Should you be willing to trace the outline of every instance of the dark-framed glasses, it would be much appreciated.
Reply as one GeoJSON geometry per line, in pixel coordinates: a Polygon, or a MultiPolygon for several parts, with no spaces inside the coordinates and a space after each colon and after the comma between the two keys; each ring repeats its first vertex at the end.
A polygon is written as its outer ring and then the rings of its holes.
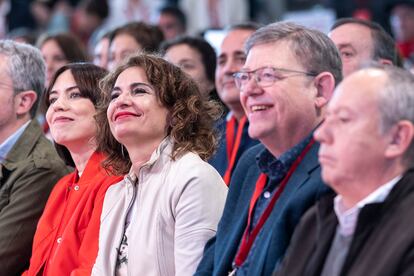
{"type": "Polygon", "coordinates": [[[236,85],[239,90],[242,90],[244,87],[250,80],[252,75],[258,86],[263,87],[267,87],[273,85],[277,81],[279,81],[291,76],[300,75],[304,75],[314,77],[318,75],[317,73],[306,72],[302,71],[286,69],[279,68],[273,67],[263,67],[250,71],[243,71],[235,73],[233,75],[236,85]],[[286,73],[291,73],[290,75],[286,75],[286,73]]]}

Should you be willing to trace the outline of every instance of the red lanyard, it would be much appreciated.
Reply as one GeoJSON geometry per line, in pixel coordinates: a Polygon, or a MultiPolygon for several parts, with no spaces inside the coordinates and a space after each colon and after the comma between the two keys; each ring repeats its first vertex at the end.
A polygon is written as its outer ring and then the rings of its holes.
{"type": "Polygon", "coordinates": [[[233,168],[235,164],[236,159],[238,150],[239,149],[242,137],[244,126],[247,120],[246,116],[243,116],[240,120],[237,131],[237,133],[235,136],[236,121],[236,117],[232,116],[226,125],[226,139],[227,145],[226,143],[227,155],[228,165],[225,173],[223,178],[225,183],[228,185],[230,184],[230,179],[233,168]]]}
{"type": "Polygon", "coordinates": [[[277,190],[266,208],[263,213],[260,217],[255,227],[249,232],[252,216],[253,218],[253,209],[266,184],[267,180],[267,176],[263,172],[259,177],[256,183],[256,187],[250,202],[249,209],[247,225],[242,238],[240,246],[235,258],[235,263],[236,267],[240,267],[244,262],[247,257],[250,250],[256,238],[273,209],[273,208],[283,191],[291,176],[305,156],[310,149],[314,142],[312,138],[311,140],[307,145],[298,158],[294,162],[284,178],[282,180],[277,190]]]}

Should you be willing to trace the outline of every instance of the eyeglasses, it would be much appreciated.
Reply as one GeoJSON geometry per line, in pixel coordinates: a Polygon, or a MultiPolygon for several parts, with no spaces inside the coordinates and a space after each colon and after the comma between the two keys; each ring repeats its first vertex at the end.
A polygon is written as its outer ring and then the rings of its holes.
{"type": "Polygon", "coordinates": [[[252,71],[238,72],[233,74],[237,88],[240,90],[242,90],[246,84],[250,81],[252,74],[258,86],[262,87],[267,87],[273,85],[277,81],[279,81],[294,75],[284,75],[281,73],[294,73],[314,77],[318,75],[315,73],[306,72],[294,70],[285,69],[272,67],[262,67],[252,71]]]}

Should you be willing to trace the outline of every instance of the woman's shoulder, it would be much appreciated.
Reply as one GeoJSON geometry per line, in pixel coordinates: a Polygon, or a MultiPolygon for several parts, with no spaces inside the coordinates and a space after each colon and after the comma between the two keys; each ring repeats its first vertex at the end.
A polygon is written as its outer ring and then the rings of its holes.
{"type": "Polygon", "coordinates": [[[170,173],[171,177],[180,181],[175,182],[180,183],[185,186],[191,183],[197,183],[197,185],[206,185],[211,187],[213,185],[225,185],[220,175],[215,168],[205,161],[200,158],[196,153],[189,152],[172,162],[170,173]]]}
{"type": "Polygon", "coordinates": [[[188,171],[194,173],[216,173],[218,174],[214,167],[212,166],[207,162],[202,159],[201,158],[198,154],[191,152],[187,152],[172,162],[172,167],[177,170],[183,170],[188,171]]]}

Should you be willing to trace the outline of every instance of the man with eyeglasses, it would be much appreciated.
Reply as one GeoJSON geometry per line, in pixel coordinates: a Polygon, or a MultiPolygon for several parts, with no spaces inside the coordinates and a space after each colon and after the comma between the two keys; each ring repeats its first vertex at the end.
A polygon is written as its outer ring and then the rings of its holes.
{"type": "Polygon", "coordinates": [[[58,180],[69,171],[50,142],[44,135],[35,117],[38,102],[44,89],[45,77],[45,65],[40,51],[32,46],[7,40],[0,40],[0,47],[0,275],[19,275],[28,268],[30,258],[33,239],[37,224],[52,189],[58,180]]]}
{"type": "Polygon", "coordinates": [[[323,33],[291,23],[282,22],[268,25],[258,30],[250,36],[246,43],[247,59],[242,69],[235,74],[236,85],[240,90],[241,103],[249,121],[249,135],[262,143],[247,151],[242,157],[233,175],[225,208],[215,237],[207,243],[203,257],[196,275],[269,275],[274,271],[285,252],[294,229],[302,215],[320,196],[332,191],[322,183],[317,155],[318,145],[312,138],[313,131],[323,120],[325,106],[330,98],[336,83],[341,82],[342,74],[340,57],[333,42],[323,33]]]}

